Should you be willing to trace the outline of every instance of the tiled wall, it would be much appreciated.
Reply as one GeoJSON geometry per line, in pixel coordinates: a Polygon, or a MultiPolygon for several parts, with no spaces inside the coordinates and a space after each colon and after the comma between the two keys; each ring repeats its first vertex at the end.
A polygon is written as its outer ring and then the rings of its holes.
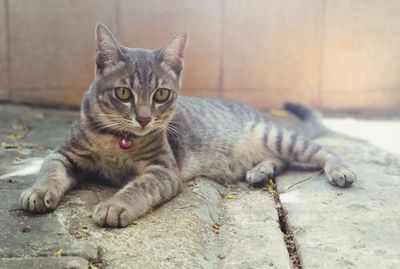
{"type": "Polygon", "coordinates": [[[0,0],[0,100],[32,103],[77,105],[93,76],[94,27],[97,22],[105,23],[115,34],[122,43],[129,46],[153,48],[162,46],[178,31],[183,29],[189,32],[189,45],[186,56],[183,94],[202,96],[224,97],[238,99],[260,108],[278,107],[285,101],[289,100],[320,108],[334,110],[392,110],[400,108],[400,0],[377,1],[373,0],[213,0],[135,0],[0,0]]]}

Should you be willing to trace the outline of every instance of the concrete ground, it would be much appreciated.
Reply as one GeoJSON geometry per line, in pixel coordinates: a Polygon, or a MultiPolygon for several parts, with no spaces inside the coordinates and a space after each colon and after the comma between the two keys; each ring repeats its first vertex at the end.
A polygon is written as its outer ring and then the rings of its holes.
{"type": "MultiPolygon", "coordinates": [[[[277,179],[280,204],[276,204],[270,192],[258,189],[250,189],[243,184],[236,186],[221,186],[202,178],[186,184],[182,192],[178,197],[156,209],[124,229],[107,229],[96,227],[91,219],[93,206],[116,191],[105,186],[83,185],[70,192],[55,211],[44,215],[31,215],[20,210],[18,200],[21,191],[32,184],[44,157],[62,140],[73,120],[79,116],[77,111],[36,108],[2,104],[0,108],[0,268],[213,268],[275,268],[284,269],[293,267],[287,248],[292,249],[295,243],[303,268],[400,268],[400,217],[398,205],[400,201],[400,156],[366,142],[339,137],[323,137],[316,140],[342,156],[353,170],[359,175],[359,180],[350,189],[341,189],[330,186],[324,176],[315,171],[308,172],[293,170],[286,172],[277,179]],[[293,238],[282,233],[277,211],[281,206],[286,214],[286,220],[293,238]]],[[[389,127],[379,138],[391,132],[389,127]]],[[[398,124],[400,120],[391,120],[391,123],[398,124]]],[[[345,125],[340,125],[343,132],[347,129],[345,125]]],[[[376,126],[371,123],[371,130],[376,126]]]]}

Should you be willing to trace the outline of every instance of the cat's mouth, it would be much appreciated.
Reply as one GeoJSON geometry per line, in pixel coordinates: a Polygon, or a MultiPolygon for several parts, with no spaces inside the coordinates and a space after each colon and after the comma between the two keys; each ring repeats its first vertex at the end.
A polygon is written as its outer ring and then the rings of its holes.
{"type": "Polygon", "coordinates": [[[143,128],[141,127],[134,127],[132,131],[132,133],[136,136],[144,136],[152,131],[155,128],[147,127],[147,126],[143,128]]]}
{"type": "Polygon", "coordinates": [[[120,130],[121,136],[122,137],[137,137],[144,136],[154,131],[163,129],[163,123],[156,119],[154,119],[145,126],[141,126],[137,124],[137,123],[133,121],[129,123],[125,122],[124,126],[121,128],[124,130],[120,130]]]}
{"type": "Polygon", "coordinates": [[[162,125],[155,123],[157,122],[152,122],[144,127],[132,126],[131,130],[130,131],[133,135],[138,136],[144,136],[154,131],[162,129],[162,125]]]}
{"type": "Polygon", "coordinates": [[[136,136],[144,136],[154,131],[159,130],[165,129],[165,125],[166,126],[164,122],[157,118],[154,118],[145,126],[144,127],[136,125],[135,122],[131,128],[131,132],[136,136]]]}

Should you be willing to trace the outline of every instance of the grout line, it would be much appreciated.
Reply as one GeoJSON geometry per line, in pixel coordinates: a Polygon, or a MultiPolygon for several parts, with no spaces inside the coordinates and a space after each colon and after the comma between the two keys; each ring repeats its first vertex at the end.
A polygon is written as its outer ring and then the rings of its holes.
{"type": "Polygon", "coordinates": [[[11,52],[10,54],[11,49],[10,42],[11,44],[10,37],[10,32],[9,11],[9,2],[10,1],[6,0],[4,1],[5,9],[5,18],[6,38],[6,63],[8,71],[7,78],[7,99],[11,101],[13,100],[13,95],[11,79],[12,78],[11,73],[12,72],[11,67],[11,52]]]}
{"type": "Polygon", "coordinates": [[[118,1],[115,1],[115,18],[116,32],[115,34],[118,40],[121,38],[120,35],[120,14],[121,12],[120,7],[121,3],[120,0],[116,0],[118,1]]]}
{"type": "Polygon", "coordinates": [[[219,97],[222,98],[224,94],[223,88],[224,86],[224,57],[223,53],[224,51],[224,47],[225,39],[224,41],[225,33],[225,28],[224,24],[225,20],[225,0],[221,0],[221,4],[220,6],[221,10],[220,17],[220,21],[221,25],[220,30],[220,47],[219,54],[220,52],[219,59],[219,82],[218,80],[219,88],[219,97]]]}
{"type": "Polygon", "coordinates": [[[322,8],[321,17],[322,19],[320,28],[321,32],[320,44],[319,61],[319,71],[318,92],[318,107],[320,110],[323,106],[323,102],[322,93],[324,85],[324,65],[325,59],[324,55],[325,51],[326,31],[326,23],[327,5],[325,1],[322,1],[322,8]]]}

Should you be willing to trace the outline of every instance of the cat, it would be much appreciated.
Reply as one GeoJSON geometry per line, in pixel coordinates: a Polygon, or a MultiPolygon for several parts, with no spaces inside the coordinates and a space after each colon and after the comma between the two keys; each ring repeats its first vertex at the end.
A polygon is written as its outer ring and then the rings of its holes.
{"type": "MultiPolygon", "coordinates": [[[[357,176],[345,166],[342,160],[319,145],[291,131],[277,127],[266,119],[263,113],[235,101],[180,96],[184,52],[187,40],[187,32],[179,32],[163,49],[151,50],[125,47],[119,44],[110,31],[100,23],[96,28],[95,76],[93,82],[83,97],[80,118],[73,126],[69,135],[61,145],[45,159],[34,185],[21,194],[20,202],[23,209],[31,212],[42,213],[55,209],[66,192],[82,180],[95,176],[122,187],[111,199],[100,202],[94,209],[93,218],[96,224],[107,227],[125,227],[154,207],[174,197],[179,193],[182,182],[201,176],[221,183],[238,181],[244,178],[249,184],[254,185],[276,176],[291,162],[309,163],[322,168],[331,184],[341,187],[349,187],[357,176]]],[[[287,105],[288,109],[300,114],[306,112],[306,108],[294,105],[287,105]]]]}

